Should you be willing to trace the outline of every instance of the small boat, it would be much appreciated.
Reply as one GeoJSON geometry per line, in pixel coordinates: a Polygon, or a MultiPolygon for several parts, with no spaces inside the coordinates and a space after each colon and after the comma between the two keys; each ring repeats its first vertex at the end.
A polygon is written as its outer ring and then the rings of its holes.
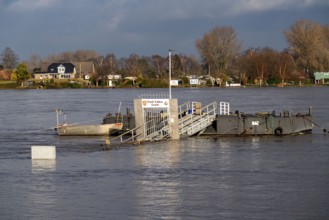
{"type": "Polygon", "coordinates": [[[54,130],[58,132],[56,133],[61,136],[108,136],[116,133],[123,129],[123,123],[120,122],[106,123],[92,125],[88,124],[70,124],[66,123],[66,116],[64,112],[63,116],[64,114],[64,121],[63,123],[59,123],[59,117],[62,113],[62,111],[58,109],[56,109],[57,117],[57,125],[54,130]]]}
{"type": "Polygon", "coordinates": [[[73,125],[68,124],[58,125],[56,128],[58,135],[63,136],[107,136],[111,134],[113,134],[119,131],[123,128],[123,124],[121,123],[115,123],[111,124],[103,124],[91,125],[87,125],[71,124],[73,125]]]}

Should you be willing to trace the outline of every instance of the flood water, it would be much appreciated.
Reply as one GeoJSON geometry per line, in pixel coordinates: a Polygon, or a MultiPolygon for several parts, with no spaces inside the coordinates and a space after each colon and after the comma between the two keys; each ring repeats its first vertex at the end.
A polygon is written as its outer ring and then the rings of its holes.
{"type": "Polygon", "coordinates": [[[244,88],[172,89],[172,96],[182,103],[186,101],[200,101],[205,105],[215,101],[230,101],[232,111],[238,110],[247,113],[290,110],[294,113],[300,112],[304,113],[308,112],[308,107],[312,106],[315,121],[321,128],[315,127],[312,134],[277,137],[273,136],[253,137],[193,137],[178,141],[157,142],[138,145],[119,145],[108,151],[103,151],[105,140],[101,137],[58,137],[52,129],[56,123],[55,109],[60,108],[65,112],[69,123],[88,122],[97,123],[109,112],[125,111],[125,108],[133,106],[133,99],[142,94],[161,94],[168,93],[167,89],[115,89],[41,90],[0,90],[0,219],[263,219],[329,219],[329,134],[324,134],[323,128],[329,129],[329,87],[306,87],[302,88],[244,88]],[[31,149],[32,145],[55,145],[57,150],[57,159],[48,161],[31,161],[31,149]]]}

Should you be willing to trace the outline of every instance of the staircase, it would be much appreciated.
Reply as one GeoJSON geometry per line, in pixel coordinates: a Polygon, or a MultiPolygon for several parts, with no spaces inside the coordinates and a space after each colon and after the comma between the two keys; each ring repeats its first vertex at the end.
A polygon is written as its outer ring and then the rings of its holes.
{"type": "Polygon", "coordinates": [[[150,141],[158,141],[171,138],[170,137],[170,133],[168,123],[168,119],[166,116],[163,121],[154,123],[156,122],[153,120],[148,121],[143,124],[143,125],[130,130],[112,139],[112,140],[119,139],[121,143],[132,143],[150,141]],[[136,133],[138,129],[140,129],[140,128],[144,128],[144,132],[138,135],[136,133]],[[152,124],[154,125],[150,127],[149,127],[145,125],[152,124]],[[145,130],[146,126],[147,127],[149,128],[145,130]]]}
{"type": "MultiPolygon", "coordinates": [[[[180,137],[186,137],[195,135],[200,134],[209,126],[216,120],[216,116],[217,102],[210,103],[206,106],[202,107],[195,107],[196,102],[186,102],[178,107],[179,129],[180,137]]],[[[123,134],[112,139],[112,140],[119,139],[121,143],[130,142],[136,142],[137,139],[138,142],[151,141],[158,141],[163,140],[170,139],[171,133],[169,125],[169,119],[167,115],[159,120],[159,116],[155,119],[151,119],[147,121],[141,126],[133,129],[123,134]],[[143,127],[143,133],[136,136],[136,130],[143,127]]]]}
{"type": "Polygon", "coordinates": [[[142,141],[158,141],[171,138],[170,137],[170,130],[168,125],[169,123],[169,119],[170,118],[166,117],[162,119],[164,120],[158,121],[152,121],[152,120],[146,123],[146,124],[150,124],[153,126],[145,126],[148,128],[145,132],[144,130],[144,138],[140,139],[142,141]]]}
{"type": "MultiPolygon", "coordinates": [[[[213,102],[206,106],[199,109],[195,109],[193,108],[192,107],[192,112],[187,112],[190,114],[186,114],[187,111],[181,112],[181,109],[187,109],[181,106],[179,115],[182,116],[179,120],[179,132],[181,137],[194,136],[192,135],[200,134],[209,126],[216,120],[216,116],[217,102],[213,102]]],[[[182,105],[188,105],[188,107],[190,107],[190,103],[186,103],[182,105]]],[[[193,106],[193,102],[192,105],[193,106]]]]}

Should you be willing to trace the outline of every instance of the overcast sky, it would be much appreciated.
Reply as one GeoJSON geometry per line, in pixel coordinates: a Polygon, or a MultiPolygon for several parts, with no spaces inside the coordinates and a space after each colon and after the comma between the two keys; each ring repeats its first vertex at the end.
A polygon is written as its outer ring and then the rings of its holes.
{"type": "Polygon", "coordinates": [[[32,54],[36,54],[42,57],[66,51],[74,51],[78,49],[94,50],[103,55],[113,53],[118,57],[128,57],[132,52],[144,57],[156,54],[166,56],[169,49],[174,49],[176,53],[191,54],[198,55],[195,45],[196,40],[202,38],[204,34],[217,26],[231,26],[235,29],[238,38],[242,43],[243,49],[254,47],[263,47],[267,46],[280,51],[288,46],[282,33],[298,20],[303,19],[313,20],[323,25],[329,23],[329,0],[323,0],[0,0],[0,53],[8,46],[23,60],[29,59],[32,54]]]}

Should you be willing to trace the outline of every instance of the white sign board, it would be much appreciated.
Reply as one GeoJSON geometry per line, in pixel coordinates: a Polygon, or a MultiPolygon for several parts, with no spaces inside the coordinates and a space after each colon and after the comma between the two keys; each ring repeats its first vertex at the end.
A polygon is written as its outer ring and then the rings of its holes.
{"type": "Polygon", "coordinates": [[[169,106],[169,99],[142,99],[142,107],[145,108],[168,108],[169,106]]]}
{"type": "Polygon", "coordinates": [[[178,86],[178,80],[171,80],[171,84],[170,82],[171,86],[178,86]]]}
{"type": "Polygon", "coordinates": [[[198,85],[199,84],[199,80],[197,79],[190,79],[190,85],[198,85]]]}

